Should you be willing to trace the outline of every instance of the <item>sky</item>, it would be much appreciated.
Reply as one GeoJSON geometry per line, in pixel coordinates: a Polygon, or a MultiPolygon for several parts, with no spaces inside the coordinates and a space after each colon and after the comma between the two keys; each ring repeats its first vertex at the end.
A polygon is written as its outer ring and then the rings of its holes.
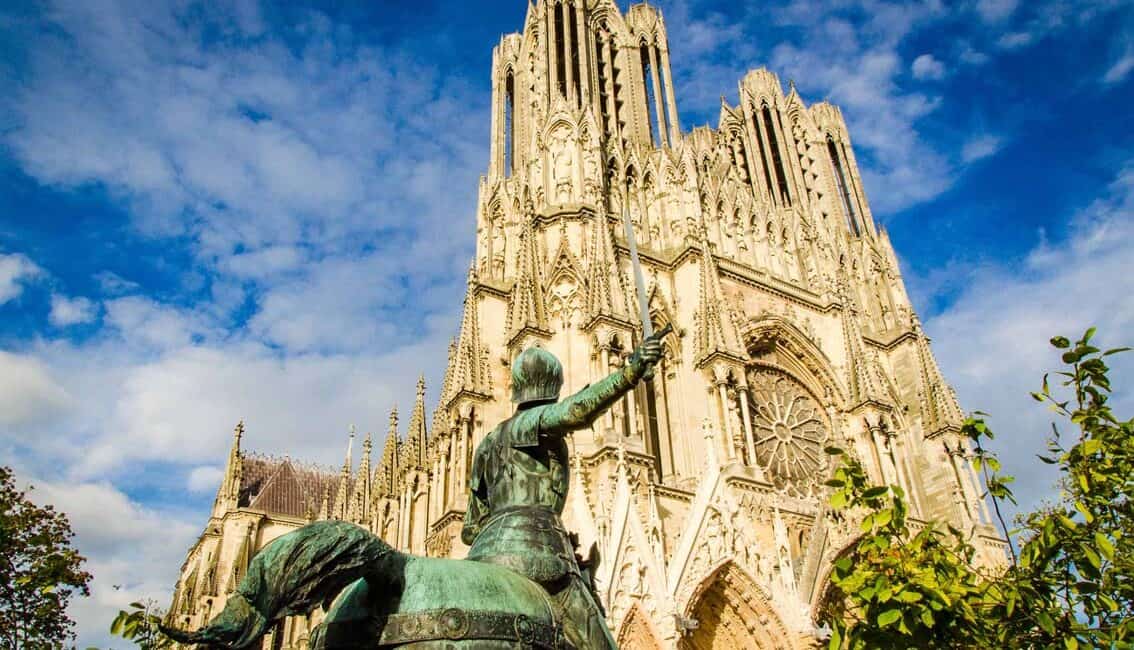
{"type": "MultiPolygon", "coordinates": [[[[203,528],[237,420],[247,420],[246,448],[334,465],[341,462],[350,424],[381,437],[391,405],[410,406],[418,373],[425,373],[433,400],[459,314],[474,237],[477,180],[487,169],[491,49],[501,35],[521,28],[526,4],[518,0],[288,3],[180,0],[8,0],[0,10],[0,460],[13,467],[34,498],[67,511],[94,580],[91,597],[73,604],[81,647],[114,645],[105,632],[116,611],[140,597],[166,604],[185,553],[203,528]]],[[[1052,494],[1052,476],[1038,466],[1049,415],[1027,395],[1058,362],[1046,339],[1096,326],[1108,347],[1134,341],[1134,0],[765,0],[652,0],[666,15],[681,127],[715,124],[722,95],[733,104],[745,70],[763,66],[796,83],[805,101],[829,100],[843,107],[875,217],[892,235],[906,282],[945,373],[967,410],[987,410],[1002,455],[1026,507],[1052,494]]],[[[1130,417],[1134,361],[1118,359],[1118,414],[1130,417]]]]}

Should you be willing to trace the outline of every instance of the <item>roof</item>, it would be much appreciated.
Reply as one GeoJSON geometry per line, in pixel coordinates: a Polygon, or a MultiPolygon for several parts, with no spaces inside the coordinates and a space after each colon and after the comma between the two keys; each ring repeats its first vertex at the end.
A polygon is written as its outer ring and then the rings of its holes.
{"type": "MultiPolygon", "coordinates": [[[[320,509],[324,495],[333,500],[336,495],[341,475],[338,471],[288,459],[269,457],[256,454],[245,454],[242,458],[241,484],[238,506],[252,508],[273,514],[299,518],[314,518],[320,509]]],[[[354,481],[352,477],[348,482],[348,493],[352,492],[354,481]]]]}

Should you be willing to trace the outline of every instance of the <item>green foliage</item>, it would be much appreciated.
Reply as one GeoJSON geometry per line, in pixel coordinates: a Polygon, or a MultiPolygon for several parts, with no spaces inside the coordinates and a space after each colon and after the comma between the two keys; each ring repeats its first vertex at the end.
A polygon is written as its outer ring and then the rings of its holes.
{"type": "Polygon", "coordinates": [[[173,646],[173,641],[160,632],[159,627],[162,620],[162,612],[156,608],[155,602],[132,602],[129,610],[120,611],[110,627],[110,633],[132,641],[143,650],[156,650],[173,646]]]}
{"type": "Polygon", "coordinates": [[[1021,529],[1009,532],[1001,514],[1001,501],[1015,502],[1009,486],[1013,478],[1002,475],[999,461],[983,445],[994,436],[980,412],[965,421],[962,431],[975,446],[974,463],[983,476],[1012,555],[1010,564],[999,572],[974,566],[975,550],[961,531],[941,525],[911,526],[901,488],[872,486],[860,463],[839,448],[827,452],[843,459],[832,480],[830,503],[836,517],[861,517],[862,538],[835,565],[830,579],[836,593],[827,611],[832,632],[829,648],[843,648],[1134,648],[1134,498],[1134,420],[1118,420],[1107,403],[1112,390],[1105,358],[1128,349],[1101,350],[1092,345],[1093,328],[1074,344],[1064,336],[1051,339],[1068,368],[1054,374],[1060,380],[1054,390],[1048,375],[1033,398],[1048,405],[1073,433],[1070,437],[1054,424],[1043,462],[1057,466],[1061,475],[1059,499],[1052,505],[1021,517],[1021,529]]]}
{"type": "Polygon", "coordinates": [[[861,516],[861,536],[850,552],[836,561],[830,578],[838,596],[827,608],[833,633],[828,647],[860,649],[887,648],[969,648],[972,640],[993,638],[996,632],[984,619],[989,581],[971,567],[975,549],[963,540],[959,530],[922,527],[915,531],[908,519],[908,510],[901,487],[871,486],[861,463],[841,450],[833,448],[827,452],[842,458],[842,464],[827,485],[834,489],[830,499],[836,517],[861,516]]]}
{"type": "Polygon", "coordinates": [[[73,535],[67,517],[50,506],[39,507],[27,499],[27,492],[18,490],[11,469],[0,466],[0,648],[59,648],[74,637],[74,623],[66,614],[67,605],[74,594],[89,595],[88,584],[92,575],[82,570],[84,560],[71,545],[73,535]]]}

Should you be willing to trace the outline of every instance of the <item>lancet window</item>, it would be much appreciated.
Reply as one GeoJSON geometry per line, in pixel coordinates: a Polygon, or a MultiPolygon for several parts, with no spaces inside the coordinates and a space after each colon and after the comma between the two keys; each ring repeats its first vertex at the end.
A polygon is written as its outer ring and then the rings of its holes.
{"type": "Polygon", "coordinates": [[[765,104],[761,111],[766,132],[770,145],[770,151],[776,176],[777,186],[780,197],[786,205],[791,205],[791,198],[783,161],[770,108],[765,104]]]}
{"type": "Polygon", "coordinates": [[[569,75],[573,90],[573,97],[575,101],[581,102],[582,98],[581,87],[582,73],[578,32],[578,22],[573,14],[574,8],[565,2],[562,6],[564,14],[564,19],[568,26],[567,34],[570,38],[570,50],[569,63],[571,67],[569,75]]]}
{"type": "Polygon", "coordinates": [[[556,3],[554,7],[554,44],[556,59],[556,77],[558,90],[563,97],[567,97],[566,55],[567,57],[566,46],[564,15],[567,8],[561,3],[556,3]]]}
{"type": "Polygon", "coordinates": [[[844,215],[850,231],[856,237],[860,235],[861,231],[858,216],[854,208],[854,202],[850,193],[850,185],[846,176],[839,151],[832,137],[828,137],[827,142],[828,152],[832,165],[832,169],[840,199],[843,207],[844,215]]]}
{"type": "Polygon", "coordinates": [[[768,150],[765,144],[765,138],[759,122],[758,114],[753,113],[752,126],[760,155],[759,164],[763,172],[764,179],[769,195],[774,196],[775,192],[775,185],[772,180],[770,168],[768,150]]]}
{"type": "Polygon", "coordinates": [[[504,176],[511,176],[514,170],[515,158],[515,85],[513,72],[509,70],[506,76],[503,123],[504,131],[504,176]]]}
{"type": "Polygon", "coordinates": [[[662,132],[661,115],[653,107],[657,105],[658,91],[654,82],[656,72],[651,62],[649,46],[642,44],[639,50],[642,64],[644,83],[644,91],[643,98],[645,102],[647,113],[650,117],[649,122],[652,142],[656,147],[662,143],[661,136],[662,132]]]}

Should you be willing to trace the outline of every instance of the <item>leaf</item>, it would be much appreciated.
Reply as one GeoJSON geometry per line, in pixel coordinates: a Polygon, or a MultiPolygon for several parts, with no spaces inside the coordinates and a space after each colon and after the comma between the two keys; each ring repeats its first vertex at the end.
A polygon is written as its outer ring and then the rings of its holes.
{"type": "Polygon", "coordinates": [[[1055,336],[1050,341],[1051,345],[1059,349],[1065,349],[1070,347],[1070,341],[1068,338],[1061,336],[1055,336]]]}
{"type": "Polygon", "coordinates": [[[1050,635],[1054,634],[1054,621],[1048,613],[1044,611],[1038,611],[1035,616],[1037,622],[1043,631],[1050,635]]]}
{"type": "Polygon", "coordinates": [[[890,609],[883,612],[877,617],[877,624],[883,628],[893,624],[901,618],[901,610],[894,608],[896,609],[890,609]]]}
{"type": "Polygon", "coordinates": [[[1117,348],[1108,350],[1104,352],[1102,356],[1110,356],[1110,355],[1122,353],[1130,351],[1134,348],[1126,347],[1117,348]]]}
{"type": "Polygon", "coordinates": [[[920,617],[922,621],[926,626],[930,628],[934,627],[935,623],[934,616],[933,618],[932,610],[928,609],[924,609],[921,613],[920,617]]]}
{"type": "Polygon", "coordinates": [[[1097,546],[1099,550],[1106,559],[1113,561],[1114,559],[1115,548],[1111,541],[1104,535],[1100,532],[1096,532],[1094,537],[1097,546]]]}
{"type": "Polygon", "coordinates": [[[883,486],[875,486],[865,491],[862,495],[862,499],[874,499],[885,495],[890,488],[883,486]]]}

